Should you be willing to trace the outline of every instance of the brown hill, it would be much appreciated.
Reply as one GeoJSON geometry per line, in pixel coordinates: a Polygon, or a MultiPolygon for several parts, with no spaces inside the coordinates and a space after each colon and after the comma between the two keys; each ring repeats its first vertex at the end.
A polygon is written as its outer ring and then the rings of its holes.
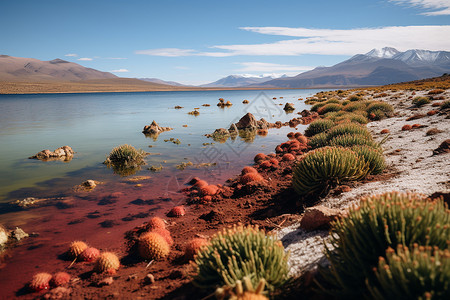
{"type": "Polygon", "coordinates": [[[0,81],[19,82],[60,81],[74,81],[94,79],[103,79],[118,78],[115,75],[107,72],[102,72],[91,68],[87,68],[75,63],[59,59],[55,59],[50,61],[42,61],[37,59],[29,58],[14,57],[6,55],[0,55],[0,81]]]}

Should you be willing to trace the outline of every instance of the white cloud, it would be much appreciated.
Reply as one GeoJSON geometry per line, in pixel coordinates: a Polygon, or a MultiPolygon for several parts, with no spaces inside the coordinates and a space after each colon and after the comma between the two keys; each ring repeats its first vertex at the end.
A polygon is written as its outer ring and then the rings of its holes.
{"type": "Polygon", "coordinates": [[[224,45],[214,46],[214,48],[228,51],[236,55],[297,55],[310,54],[333,55],[351,55],[367,52],[374,48],[379,48],[387,46],[394,47],[401,51],[412,49],[443,50],[450,50],[450,39],[442,38],[450,35],[450,26],[444,25],[440,26],[403,26],[372,28],[365,28],[344,30],[326,29],[293,28],[283,27],[243,27],[244,30],[265,34],[295,37],[300,37],[300,39],[291,39],[278,41],[273,43],[241,45],[224,45]]]}
{"type": "Polygon", "coordinates": [[[191,49],[168,48],[141,50],[134,52],[138,54],[172,57],[189,56],[228,57],[230,56],[245,55],[253,56],[260,55],[292,56],[308,54],[329,55],[353,55],[367,52],[374,48],[393,47],[401,51],[412,49],[441,50],[450,50],[450,39],[444,38],[450,36],[450,25],[436,25],[434,26],[399,26],[349,29],[345,30],[278,27],[244,27],[240,29],[262,34],[292,37],[288,39],[284,39],[273,43],[255,44],[217,45],[210,48],[217,49],[217,52],[204,52],[191,49]]]}
{"type": "Polygon", "coordinates": [[[79,58],[78,61],[91,61],[94,59],[90,58],[79,58]]]}
{"type": "Polygon", "coordinates": [[[307,66],[298,66],[279,64],[272,63],[256,62],[245,62],[241,63],[237,63],[243,66],[239,69],[236,71],[241,72],[285,72],[290,71],[299,73],[305,71],[313,69],[313,67],[307,66]]]}
{"type": "Polygon", "coordinates": [[[169,57],[188,56],[192,56],[197,51],[189,49],[169,48],[159,48],[161,49],[157,49],[141,50],[135,51],[136,54],[141,54],[153,56],[164,56],[169,57]]]}
{"type": "Polygon", "coordinates": [[[450,15],[450,1],[446,0],[389,0],[392,2],[399,4],[405,5],[409,5],[414,7],[418,7],[429,11],[422,13],[422,15],[432,16],[445,15],[450,15]]]}
{"type": "Polygon", "coordinates": [[[109,72],[116,73],[120,73],[129,72],[129,70],[125,69],[116,69],[118,70],[113,70],[109,72]]]}
{"type": "Polygon", "coordinates": [[[137,54],[141,54],[153,56],[175,57],[190,56],[200,56],[219,57],[232,56],[232,54],[231,53],[219,52],[202,52],[195,50],[191,49],[169,48],[158,48],[160,49],[139,50],[134,52],[137,54]]]}
{"type": "Polygon", "coordinates": [[[77,57],[78,55],[73,53],[69,53],[69,54],[64,55],[67,57],[77,57]]]}

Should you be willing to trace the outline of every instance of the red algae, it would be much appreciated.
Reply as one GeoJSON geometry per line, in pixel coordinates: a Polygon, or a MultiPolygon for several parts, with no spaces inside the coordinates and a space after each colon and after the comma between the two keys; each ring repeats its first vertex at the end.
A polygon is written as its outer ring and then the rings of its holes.
{"type": "Polygon", "coordinates": [[[242,175],[249,173],[258,173],[258,171],[254,168],[250,166],[246,166],[242,169],[241,174],[242,175]]]}
{"type": "Polygon", "coordinates": [[[169,246],[172,246],[174,242],[170,232],[168,230],[160,228],[156,228],[156,229],[151,230],[151,232],[154,232],[159,234],[165,239],[169,246]]]}
{"type": "Polygon", "coordinates": [[[212,196],[216,194],[218,192],[219,188],[215,185],[209,185],[200,189],[200,193],[204,196],[212,196]]]}
{"type": "Polygon", "coordinates": [[[258,153],[254,158],[254,161],[257,163],[262,160],[266,160],[267,158],[267,156],[266,155],[262,153],[258,153]]]}
{"type": "Polygon", "coordinates": [[[151,229],[156,229],[158,228],[165,229],[166,227],[164,220],[158,217],[152,217],[147,224],[148,228],[151,229]]]}
{"type": "Polygon", "coordinates": [[[98,256],[100,255],[100,251],[97,249],[93,247],[89,247],[83,251],[79,256],[80,260],[84,261],[89,262],[95,261],[98,256]]]}
{"type": "Polygon", "coordinates": [[[403,126],[401,130],[403,131],[407,131],[412,129],[412,126],[408,124],[407,124],[403,126]]]}
{"type": "Polygon", "coordinates": [[[69,282],[71,278],[71,277],[68,273],[64,272],[58,272],[52,277],[51,282],[50,280],[51,285],[56,287],[61,286],[69,282]]]}
{"type": "Polygon", "coordinates": [[[257,173],[249,173],[244,175],[243,175],[240,180],[240,183],[245,184],[249,183],[250,182],[257,181],[261,181],[265,179],[259,174],[257,173]]]}
{"type": "Polygon", "coordinates": [[[265,169],[269,168],[273,165],[272,164],[270,161],[263,161],[262,163],[261,161],[260,167],[264,168],[265,169]]]}
{"type": "Polygon", "coordinates": [[[199,180],[192,186],[198,189],[200,189],[206,186],[208,186],[208,183],[206,181],[202,180],[199,180]]]}
{"type": "Polygon", "coordinates": [[[192,260],[197,252],[204,246],[205,246],[209,243],[208,242],[206,239],[202,238],[193,238],[186,243],[185,248],[185,258],[189,260],[192,260]]]}
{"type": "Polygon", "coordinates": [[[32,291],[36,292],[50,288],[50,280],[52,279],[52,275],[48,273],[42,272],[43,273],[38,273],[34,275],[29,283],[29,287],[32,291]]]}
{"type": "Polygon", "coordinates": [[[287,153],[283,155],[282,160],[285,161],[291,161],[295,160],[295,156],[293,154],[287,153]]]}
{"type": "Polygon", "coordinates": [[[185,210],[183,206],[176,206],[172,208],[167,215],[167,216],[172,217],[180,217],[185,215],[185,210]]]}

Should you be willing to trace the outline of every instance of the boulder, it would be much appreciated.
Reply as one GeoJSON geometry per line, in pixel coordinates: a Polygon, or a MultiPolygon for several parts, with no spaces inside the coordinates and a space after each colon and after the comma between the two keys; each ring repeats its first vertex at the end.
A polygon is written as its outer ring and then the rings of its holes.
{"type": "Polygon", "coordinates": [[[294,111],[295,109],[294,104],[292,103],[286,103],[283,109],[286,111],[294,111]]]}
{"type": "Polygon", "coordinates": [[[308,110],[305,109],[299,113],[302,117],[307,117],[311,115],[312,113],[308,110]]]}
{"type": "Polygon", "coordinates": [[[306,208],[303,217],[300,222],[300,228],[307,230],[314,230],[319,228],[328,227],[331,221],[332,221],[343,215],[341,210],[328,208],[319,204],[318,206],[306,208]]]}
{"type": "Polygon", "coordinates": [[[234,123],[230,126],[230,127],[228,131],[231,133],[229,134],[236,134],[238,133],[238,129],[234,123]]]}
{"type": "Polygon", "coordinates": [[[28,234],[21,229],[22,228],[16,227],[16,229],[11,232],[11,238],[15,239],[15,240],[19,241],[24,238],[29,237],[29,234],[28,234]]]}
{"type": "Polygon", "coordinates": [[[446,153],[450,153],[450,139],[446,139],[448,140],[443,141],[437,149],[433,150],[433,155],[437,155],[446,153]]]}
{"type": "Polygon", "coordinates": [[[152,121],[151,125],[147,125],[144,127],[142,132],[145,134],[149,134],[152,135],[156,134],[160,134],[161,132],[168,131],[172,130],[174,128],[167,127],[163,127],[159,126],[153,119],[153,123],[152,121]]]}
{"type": "Polygon", "coordinates": [[[69,146],[63,146],[59,148],[58,148],[52,152],[49,149],[43,150],[39,152],[33,156],[29,157],[29,159],[37,159],[45,161],[47,160],[58,159],[64,158],[64,160],[71,160],[71,157],[72,159],[74,153],[73,149],[69,146]]]}
{"type": "Polygon", "coordinates": [[[242,130],[248,130],[246,129],[256,130],[258,126],[258,124],[256,118],[250,113],[248,113],[242,117],[235,125],[236,125],[237,129],[242,130]]]}

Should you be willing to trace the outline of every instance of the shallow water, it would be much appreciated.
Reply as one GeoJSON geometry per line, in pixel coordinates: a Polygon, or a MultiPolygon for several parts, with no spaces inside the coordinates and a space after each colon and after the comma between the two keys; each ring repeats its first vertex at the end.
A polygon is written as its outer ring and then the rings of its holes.
{"type": "MultiPolygon", "coordinates": [[[[27,233],[36,233],[33,237],[25,239],[10,249],[5,261],[0,261],[0,299],[9,299],[28,293],[24,286],[34,273],[43,271],[53,273],[66,270],[69,263],[61,258],[71,241],[82,240],[103,251],[108,250],[124,255],[126,248],[124,241],[125,232],[143,223],[151,216],[163,216],[174,206],[184,202],[185,198],[180,190],[191,177],[198,176],[212,184],[223,183],[229,178],[238,174],[243,166],[252,164],[254,155],[259,152],[269,153],[274,151],[276,145],[287,140],[286,134],[293,128],[270,129],[267,137],[256,136],[250,141],[239,138],[220,143],[203,136],[219,127],[227,128],[246,113],[251,111],[258,119],[263,117],[270,122],[290,120],[307,106],[297,99],[315,94],[319,90],[268,90],[263,91],[220,91],[45,95],[0,95],[0,224],[11,229],[18,225],[27,233]],[[139,182],[128,182],[127,178],[116,174],[102,163],[112,148],[121,144],[129,144],[155,154],[146,157],[146,163],[136,175],[152,177],[139,182]],[[64,197],[66,206],[47,206],[5,213],[6,202],[26,198],[64,197]],[[54,161],[44,162],[26,158],[44,149],[53,150],[64,145],[70,145],[76,152],[71,162],[54,161]],[[141,131],[145,125],[149,125],[154,119],[161,126],[170,126],[174,130],[163,133],[156,139],[146,137],[141,131]],[[75,192],[72,188],[88,179],[104,182],[90,192],[75,192]],[[195,164],[214,163],[211,167],[190,166],[183,170],[176,169],[176,165],[189,161],[195,164]],[[282,109],[286,102],[293,102],[296,108],[294,113],[286,114],[282,109]],[[233,106],[222,109],[216,106],[219,98],[231,101],[233,106]],[[163,167],[161,172],[151,172],[147,168],[153,165],[163,167]],[[198,107],[201,114],[197,117],[186,114],[198,107]],[[181,144],[175,144],[167,140],[171,138],[179,139],[181,144]],[[242,104],[243,99],[248,99],[250,104],[242,104]],[[173,109],[178,104],[184,109],[173,109]],[[201,104],[211,104],[207,108],[201,104]]],[[[77,277],[84,267],[76,264],[69,272],[77,277]]],[[[296,130],[303,131],[306,126],[299,125],[296,130]]],[[[192,208],[186,207],[187,213],[192,208]]]]}
{"type": "Polygon", "coordinates": [[[298,112],[306,107],[303,102],[296,99],[314,94],[319,90],[266,90],[264,91],[201,91],[179,92],[113,93],[41,95],[0,95],[0,203],[28,197],[42,197],[64,194],[65,190],[88,179],[115,181],[120,180],[120,176],[116,175],[102,163],[112,148],[121,144],[129,144],[158,155],[146,156],[147,165],[135,175],[156,175],[146,169],[150,165],[163,166],[166,174],[180,172],[174,167],[182,162],[190,161],[194,163],[216,163],[216,166],[201,171],[211,176],[220,176],[223,170],[250,163],[255,152],[271,152],[275,144],[284,139],[290,128],[271,129],[266,137],[257,136],[252,143],[240,139],[204,146],[203,143],[215,142],[203,136],[221,127],[228,128],[231,123],[235,122],[247,112],[253,113],[258,119],[263,117],[270,122],[286,121],[294,117],[296,113],[286,114],[282,109],[285,102],[293,102],[298,112]],[[48,162],[26,159],[30,156],[44,149],[53,150],[64,145],[70,145],[76,153],[70,162],[53,161],[48,162]],[[162,133],[156,141],[141,133],[143,127],[150,124],[154,119],[161,126],[171,126],[174,130],[162,133]],[[233,106],[222,109],[216,106],[219,97],[232,102],[233,106]],[[163,140],[177,137],[182,142],[178,145],[163,140]],[[200,116],[187,115],[195,108],[199,108],[200,116]],[[248,99],[250,104],[242,104],[243,99],[248,99]],[[183,109],[173,109],[177,105],[183,106],[183,109]],[[201,104],[211,104],[206,108],[201,104]]]}

